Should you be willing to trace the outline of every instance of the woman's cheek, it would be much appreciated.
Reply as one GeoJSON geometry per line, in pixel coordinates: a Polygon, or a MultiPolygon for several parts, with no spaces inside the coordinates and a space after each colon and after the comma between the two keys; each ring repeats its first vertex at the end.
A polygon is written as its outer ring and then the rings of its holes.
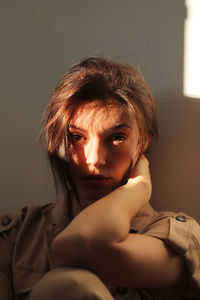
{"type": "Polygon", "coordinates": [[[131,161],[132,161],[132,154],[133,156],[131,149],[127,148],[122,148],[124,149],[119,149],[121,150],[116,152],[118,153],[113,152],[111,155],[113,161],[115,161],[115,164],[122,167],[123,168],[125,168],[129,166],[131,161]]]}
{"type": "Polygon", "coordinates": [[[82,164],[81,163],[83,160],[83,156],[84,156],[82,147],[75,145],[71,144],[68,149],[68,152],[69,162],[76,165],[82,164]]]}

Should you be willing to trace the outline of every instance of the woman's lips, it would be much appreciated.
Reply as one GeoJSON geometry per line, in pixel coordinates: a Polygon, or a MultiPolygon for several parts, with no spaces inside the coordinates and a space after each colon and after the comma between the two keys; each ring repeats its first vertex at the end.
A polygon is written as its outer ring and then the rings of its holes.
{"type": "Polygon", "coordinates": [[[100,175],[88,175],[83,178],[84,180],[84,181],[93,186],[99,186],[107,184],[111,179],[111,177],[107,177],[100,175]]]}

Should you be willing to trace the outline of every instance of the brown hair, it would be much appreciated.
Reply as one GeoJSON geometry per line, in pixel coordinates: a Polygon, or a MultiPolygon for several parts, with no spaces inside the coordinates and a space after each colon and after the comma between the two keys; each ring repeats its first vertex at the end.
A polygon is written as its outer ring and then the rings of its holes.
{"type": "Polygon", "coordinates": [[[98,99],[106,104],[106,100],[113,98],[119,101],[122,106],[133,113],[138,126],[141,142],[141,152],[145,152],[146,142],[150,137],[158,135],[157,122],[157,112],[155,103],[152,95],[141,73],[128,64],[123,64],[104,57],[89,57],[74,65],[61,79],[52,95],[46,111],[46,125],[42,131],[41,135],[48,153],[48,154],[57,188],[59,182],[66,192],[69,184],[73,185],[70,179],[67,160],[60,157],[59,152],[63,144],[66,146],[68,124],[72,117],[75,110],[83,101],[89,101],[94,99],[98,99]]]}

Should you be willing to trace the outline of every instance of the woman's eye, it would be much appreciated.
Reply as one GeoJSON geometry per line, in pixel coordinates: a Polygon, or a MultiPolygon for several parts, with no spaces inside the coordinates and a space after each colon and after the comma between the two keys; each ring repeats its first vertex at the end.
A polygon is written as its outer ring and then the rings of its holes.
{"type": "Polygon", "coordinates": [[[84,138],[79,134],[69,134],[69,139],[72,141],[78,142],[84,138]]]}
{"type": "Polygon", "coordinates": [[[126,140],[126,137],[123,135],[113,135],[111,138],[111,139],[113,143],[114,144],[118,144],[126,140]]]}

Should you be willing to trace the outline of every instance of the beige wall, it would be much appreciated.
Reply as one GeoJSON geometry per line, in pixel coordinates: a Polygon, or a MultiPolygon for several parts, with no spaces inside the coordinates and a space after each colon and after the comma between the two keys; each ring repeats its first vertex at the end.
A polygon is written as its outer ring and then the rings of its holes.
{"type": "Polygon", "coordinates": [[[159,109],[159,117],[160,137],[156,149],[150,155],[153,185],[152,203],[156,208],[171,210],[183,210],[199,219],[200,215],[199,205],[200,193],[200,140],[199,136],[200,124],[200,99],[195,100],[184,97],[182,92],[183,64],[184,21],[186,14],[184,0],[104,0],[100,1],[94,0],[79,1],[75,0],[62,1],[46,0],[41,1],[37,0],[32,1],[22,0],[15,1],[3,0],[1,4],[0,15],[0,35],[1,45],[0,49],[1,65],[0,71],[1,95],[1,158],[1,198],[0,207],[1,213],[8,211],[18,211],[22,206],[26,205],[50,202],[56,199],[50,173],[48,169],[44,154],[36,139],[39,131],[42,112],[57,81],[69,66],[78,59],[98,52],[102,52],[115,58],[126,57],[140,67],[154,93],[159,109]]]}

